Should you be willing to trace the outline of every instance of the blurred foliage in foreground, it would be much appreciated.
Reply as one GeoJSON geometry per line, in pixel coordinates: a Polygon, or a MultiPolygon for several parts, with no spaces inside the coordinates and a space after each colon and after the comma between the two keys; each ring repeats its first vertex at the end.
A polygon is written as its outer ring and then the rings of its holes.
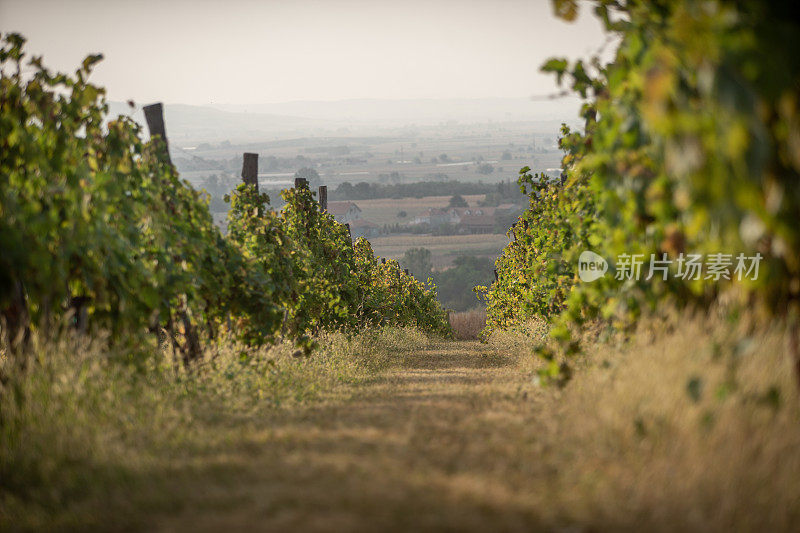
{"type": "MultiPolygon", "coordinates": [[[[530,195],[530,207],[511,231],[515,238],[497,261],[499,280],[488,288],[479,288],[488,302],[488,331],[519,325],[534,314],[557,320],[552,334],[568,341],[568,326],[599,318],[617,327],[630,327],[646,308],[656,309],[667,301],[705,306],[721,297],[756,308],[762,316],[787,315],[797,324],[800,278],[800,57],[789,50],[800,38],[799,22],[780,3],[676,0],[621,2],[597,0],[593,9],[619,44],[612,61],[603,65],[597,56],[587,61],[548,60],[542,70],[554,73],[562,85],[585,100],[582,113],[586,125],[581,133],[562,128],[563,179],[551,181],[521,170],[520,184],[530,195]],[[579,283],[576,274],[578,255],[589,249],[612,261],[622,253],[672,259],[672,275],[682,254],[695,253],[762,254],[757,280],[713,279],[684,280],[676,277],[618,281],[612,273],[592,283],[579,283]]],[[[555,0],[556,13],[570,21],[578,14],[576,1],[555,0]]]]}

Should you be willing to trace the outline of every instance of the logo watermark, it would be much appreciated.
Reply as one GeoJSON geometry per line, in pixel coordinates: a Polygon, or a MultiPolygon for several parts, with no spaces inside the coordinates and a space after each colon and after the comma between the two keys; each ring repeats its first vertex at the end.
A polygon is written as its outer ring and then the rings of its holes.
{"type": "MultiPolygon", "coordinates": [[[[623,254],[618,255],[614,267],[614,278],[621,281],[628,280],[643,280],[648,281],[654,278],[659,278],[666,281],[669,277],[686,280],[711,280],[715,281],[736,279],[740,281],[744,279],[758,280],[759,267],[762,257],[760,253],[749,256],[743,253],[735,254],[718,253],[706,254],[680,254],[676,259],[670,259],[665,252],[660,257],[652,253],[647,260],[645,254],[623,254]]],[[[582,282],[592,282],[604,276],[609,269],[608,262],[597,253],[587,250],[580,254],[578,262],[578,276],[582,282]]]]}
{"type": "Polygon", "coordinates": [[[608,263],[603,257],[596,253],[588,250],[581,252],[579,257],[578,274],[581,281],[588,282],[594,281],[605,275],[608,270],[608,263]]]}

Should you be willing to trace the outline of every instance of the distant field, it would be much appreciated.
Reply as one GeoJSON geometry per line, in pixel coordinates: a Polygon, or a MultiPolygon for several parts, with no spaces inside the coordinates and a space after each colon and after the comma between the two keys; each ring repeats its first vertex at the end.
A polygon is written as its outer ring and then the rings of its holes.
{"type": "MultiPolygon", "coordinates": [[[[420,198],[353,200],[362,211],[361,218],[379,225],[400,223],[405,224],[409,222],[426,211],[430,208],[436,208],[447,207],[451,196],[431,196],[420,198]],[[397,216],[400,211],[406,211],[406,217],[397,216]]],[[[483,200],[485,195],[467,195],[463,197],[471,207],[477,206],[479,200],[483,200]]]]}
{"type": "Polygon", "coordinates": [[[180,169],[182,176],[198,182],[209,175],[221,173],[238,179],[243,152],[257,152],[262,159],[261,172],[274,175],[261,179],[267,188],[282,188],[295,171],[304,166],[313,166],[319,173],[324,183],[333,189],[343,182],[376,182],[393,173],[400,174],[395,178],[404,183],[440,178],[445,174],[450,180],[491,183],[517,179],[519,169],[526,166],[539,170],[559,167],[563,153],[557,148],[558,128],[557,123],[514,121],[499,123],[475,123],[426,125],[412,128],[398,126],[376,129],[368,126],[358,127],[351,131],[316,131],[310,127],[284,138],[268,135],[259,140],[226,142],[222,139],[212,140],[210,144],[196,136],[190,138],[176,137],[172,145],[176,157],[192,164],[180,169]],[[269,156],[292,160],[302,156],[301,160],[270,169],[267,167],[269,156]],[[479,163],[490,164],[493,170],[490,174],[482,174],[479,163]],[[197,167],[205,159],[210,165],[197,167]]]}
{"type": "Polygon", "coordinates": [[[377,256],[393,259],[400,259],[409,248],[422,247],[431,250],[434,269],[439,270],[452,266],[452,261],[460,255],[483,256],[494,258],[498,256],[510,239],[504,234],[486,234],[478,235],[437,236],[425,235],[399,235],[371,238],[370,241],[377,256]]]}

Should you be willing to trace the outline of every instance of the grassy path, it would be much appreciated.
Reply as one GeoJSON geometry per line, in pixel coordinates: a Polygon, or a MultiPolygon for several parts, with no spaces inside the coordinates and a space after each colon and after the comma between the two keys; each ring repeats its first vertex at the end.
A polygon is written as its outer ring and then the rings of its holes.
{"type": "Polygon", "coordinates": [[[151,374],[142,382],[131,372],[113,373],[119,366],[54,360],[51,379],[42,372],[19,384],[28,399],[14,419],[17,430],[0,437],[0,530],[18,531],[534,531],[799,531],[800,517],[800,403],[781,328],[768,331],[758,344],[746,344],[728,328],[686,318],[673,332],[621,343],[595,343],[567,387],[541,387],[532,382],[538,365],[525,341],[511,336],[494,338],[488,346],[473,342],[432,342],[412,332],[385,331],[351,339],[334,338],[313,358],[299,361],[275,348],[249,360],[230,348],[191,375],[151,374]],[[739,355],[738,388],[722,399],[718,393],[730,377],[728,362],[717,353],[736,353],[739,346],[750,346],[751,355],[739,355]]]}
{"type": "Polygon", "coordinates": [[[244,423],[228,441],[203,457],[191,456],[172,464],[176,471],[169,505],[154,517],[156,529],[165,531],[274,530],[392,530],[413,528],[474,530],[529,529],[538,523],[530,505],[543,495],[528,494],[525,489],[535,468],[534,429],[526,415],[532,408],[519,373],[511,370],[512,359],[475,342],[445,342],[404,356],[401,365],[362,386],[347,387],[322,401],[303,407],[278,411],[261,421],[244,423]]]}

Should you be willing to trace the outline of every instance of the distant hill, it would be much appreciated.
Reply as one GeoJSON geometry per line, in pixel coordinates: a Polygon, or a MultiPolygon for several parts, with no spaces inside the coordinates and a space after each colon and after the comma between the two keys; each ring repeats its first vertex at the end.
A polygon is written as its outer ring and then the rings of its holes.
{"type": "MultiPolygon", "coordinates": [[[[205,106],[197,106],[181,104],[165,104],[165,117],[168,136],[177,142],[190,140],[194,142],[229,140],[233,142],[250,140],[255,138],[266,139],[289,136],[302,136],[316,131],[326,132],[338,125],[326,120],[255,112],[227,111],[205,106]]],[[[115,117],[121,114],[128,115],[141,124],[145,124],[141,103],[137,103],[136,107],[132,109],[126,102],[109,102],[109,116],[115,117]]]]}
{"type": "Polygon", "coordinates": [[[267,104],[233,105],[213,105],[218,109],[241,112],[270,113],[336,121],[371,123],[378,121],[407,124],[413,123],[426,124],[445,122],[450,120],[467,122],[484,121],[510,122],[519,121],[570,121],[576,118],[580,103],[577,98],[550,99],[510,98],[462,98],[458,99],[358,99],[331,101],[299,101],[267,104]]]}
{"type": "MultiPolygon", "coordinates": [[[[579,104],[578,99],[538,100],[519,98],[485,98],[480,99],[443,99],[300,101],[271,104],[198,106],[181,104],[165,104],[165,111],[168,135],[176,145],[183,146],[227,140],[234,144],[292,138],[370,134],[386,135],[390,130],[409,125],[425,125],[486,123],[535,122],[538,130],[556,133],[561,122],[577,123],[579,104]]],[[[124,102],[110,102],[110,115],[114,117],[120,114],[131,115],[138,123],[145,124],[140,102],[133,110],[124,102]]]]}

